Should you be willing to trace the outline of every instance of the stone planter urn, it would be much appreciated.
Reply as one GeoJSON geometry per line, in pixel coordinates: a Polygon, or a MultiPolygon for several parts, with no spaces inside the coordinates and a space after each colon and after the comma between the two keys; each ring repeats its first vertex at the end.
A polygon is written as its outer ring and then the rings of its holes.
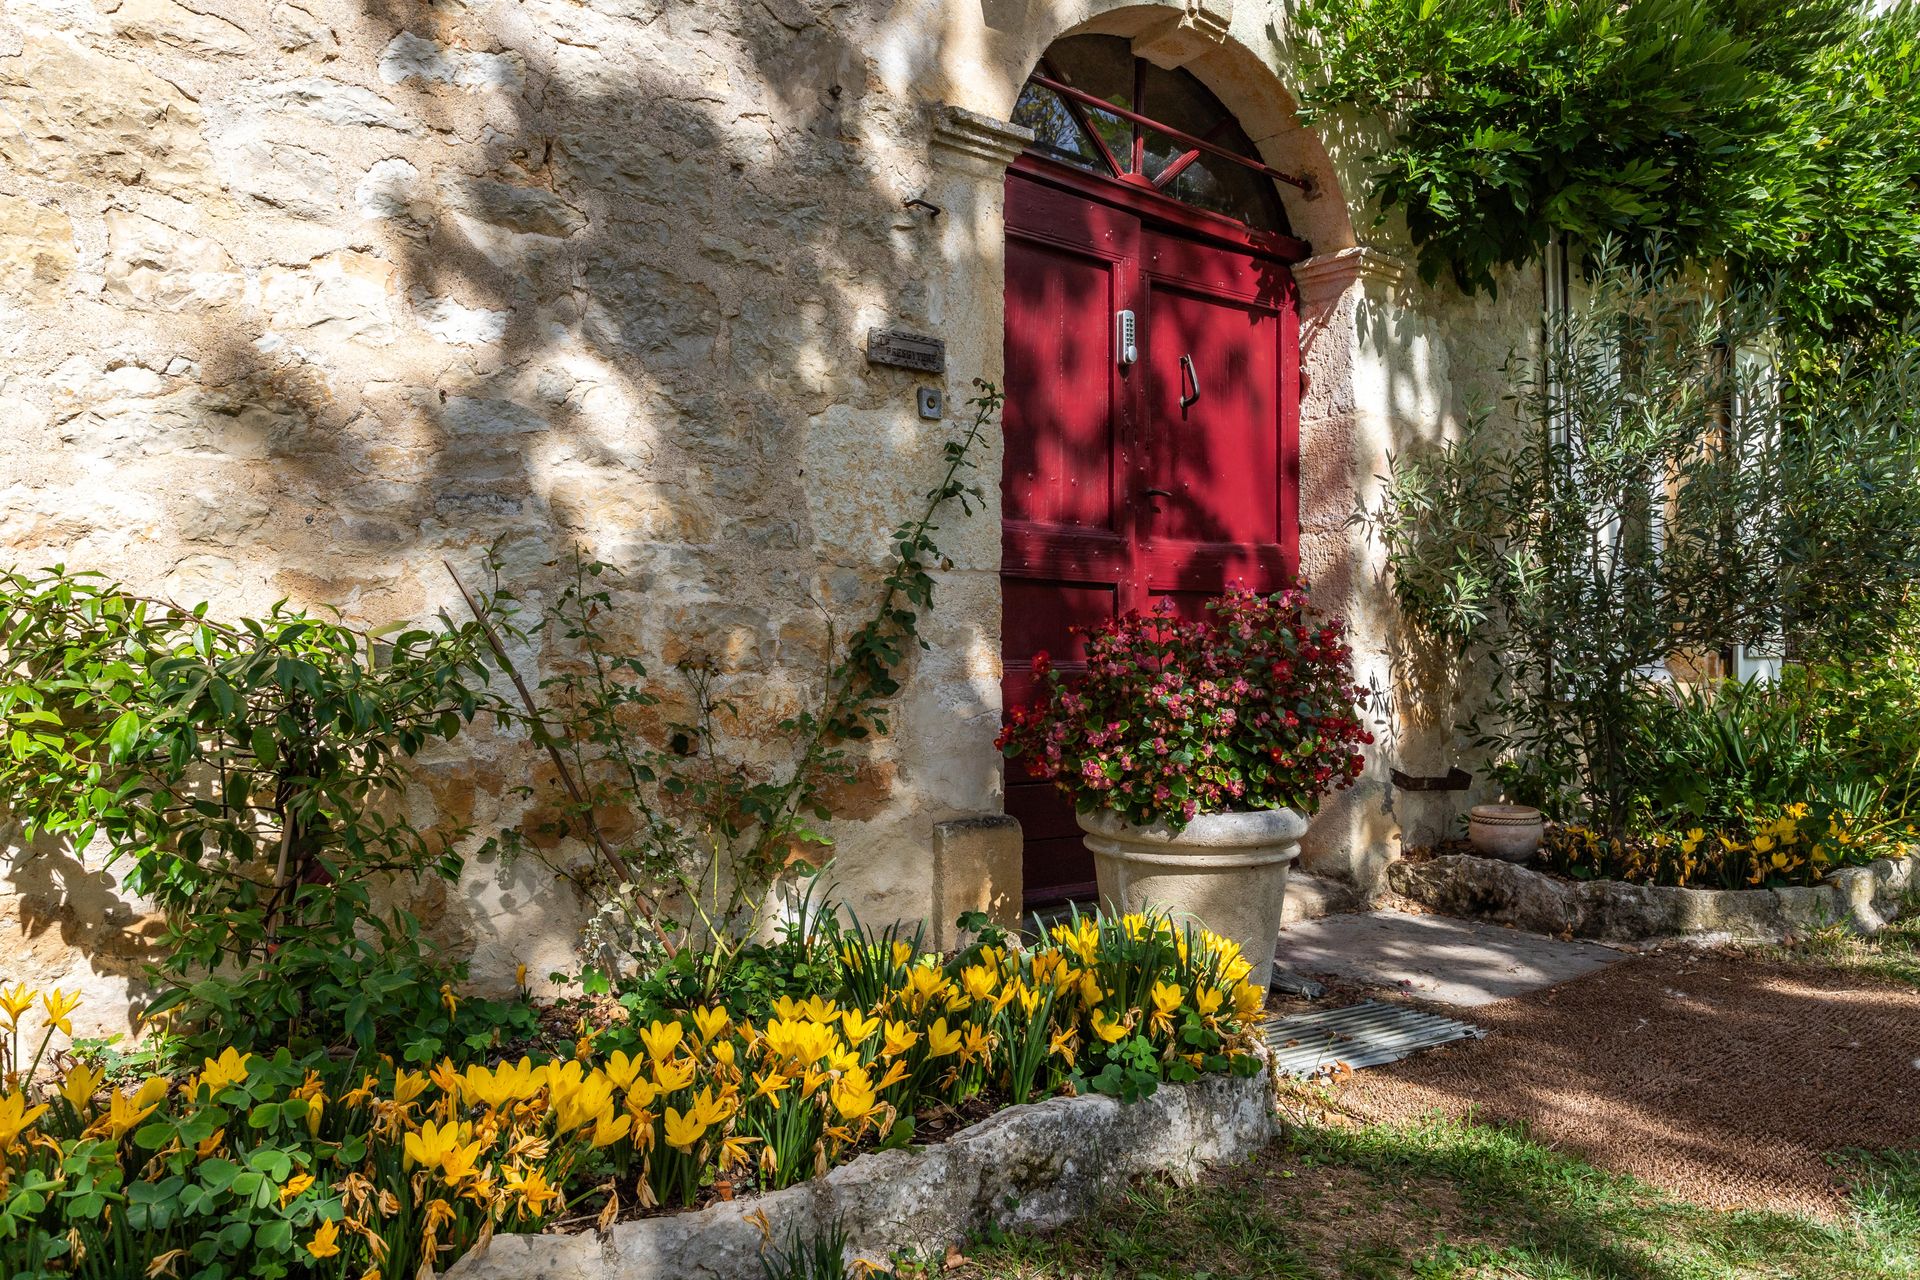
{"type": "Polygon", "coordinates": [[[1100,900],[1109,912],[1168,911],[1177,925],[1189,921],[1238,943],[1253,969],[1247,980],[1263,991],[1270,980],[1290,868],[1309,822],[1290,807],[1262,811],[1200,815],[1176,834],[1162,823],[1139,827],[1106,810],[1076,814],[1086,845],[1094,855],[1100,900]]]}
{"type": "Polygon", "coordinates": [[[1544,823],[1540,810],[1529,806],[1497,804],[1474,805],[1469,814],[1469,841],[1476,851],[1484,856],[1525,864],[1539,847],[1543,839],[1544,823]]]}

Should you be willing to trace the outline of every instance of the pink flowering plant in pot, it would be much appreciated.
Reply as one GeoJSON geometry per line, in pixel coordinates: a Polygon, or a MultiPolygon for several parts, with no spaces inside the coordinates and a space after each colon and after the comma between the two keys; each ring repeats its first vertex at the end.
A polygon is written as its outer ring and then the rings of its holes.
{"type": "Polygon", "coordinates": [[[1353,785],[1366,764],[1361,748],[1373,741],[1359,709],[1367,691],[1356,683],[1344,623],[1313,610],[1301,585],[1264,596],[1236,586],[1207,604],[1204,618],[1182,620],[1163,607],[1150,614],[1129,613],[1086,631],[1086,672],[1069,675],[1036,654],[1041,685],[1032,705],[1011,708],[999,745],[1035,777],[1049,778],[1073,800],[1095,862],[1102,900],[1115,910],[1172,909],[1239,943],[1264,982],[1280,920],[1287,873],[1310,814],[1326,793],[1353,785]]]}

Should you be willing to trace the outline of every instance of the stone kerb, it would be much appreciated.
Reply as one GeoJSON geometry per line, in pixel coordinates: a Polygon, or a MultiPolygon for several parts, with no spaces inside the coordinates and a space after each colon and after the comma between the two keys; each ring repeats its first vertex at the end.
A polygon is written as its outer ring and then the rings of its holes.
{"type": "Polygon", "coordinates": [[[1878,931],[1899,916],[1910,895],[1920,887],[1920,851],[1834,871],[1818,886],[1744,890],[1713,890],[1637,885],[1614,881],[1570,882],[1506,862],[1469,855],[1451,855],[1418,862],[1400,861],[1389,866],[1388,877],[1392,889],[1437,912],[1498,922],[1531,931],[1623,943],[1674,941],[1702,945],[1783,943],[1836,923],[1866,935],[1878,931]]]}
{"type": "Polygon", "coordinates": [[[1188,1085],[1164,1085],[1144,1101],[1124,1103],[1102,1096],[1059,1098],[1008,1108],[936,1145],[868,1154],[800,1186],[699,1211],[619,1223],[608,1231],[568,1235],[501,1235],[447,1272],[455,1280],[762,1280],[763,1245],[823,1234],[838,1221],[853,1255],[877,1262],[901,1252],[935,1256],[987,1228],[1050,1230],[1089,1212],[1101,1198],[1140,1174],[1162,1173],[1189,1179],[1208,1166],[1244,1159],[1278,1133],[1269,1074],[1264,1070],[1251,1077],[1210,1076],[1188,1085]]]}

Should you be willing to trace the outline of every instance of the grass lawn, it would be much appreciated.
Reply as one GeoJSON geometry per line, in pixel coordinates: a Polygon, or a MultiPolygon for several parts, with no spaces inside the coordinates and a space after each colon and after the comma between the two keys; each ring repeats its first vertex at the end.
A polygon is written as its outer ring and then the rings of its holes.
{"type": "MultiPolygon", "coordinates": [[[[1920,1151],[1860,1152],[1834,1157],[1851,1189],[1846,1216],[1831,1221],[1771,1212],[1726,1212],[1700,1207],[1548,1148],[1513,1129],[1435,1118],[1415,1124],[1358,1126],[1302,1123],[1244,1167],[1217,1171],[1199,1186],[1144,1185],[1084,1221],[1047,1237],[1005,1237],[981,1242],[928,1272],[960,1280],[1222,1280],[1233,1278],[1382,1280],[1472,1277],[1488,1280],[1789,1280],[1920,1280],[1920,1151]]],[[[1920,912],[1867,941],[1833,930],[1781,954],[1814,967],[1853,970],[1920,986],[1920,912]]]]}
{"type": "Polygon", "coordinates": [[[1920,1280],[1920,1153],[1861,1156],[1848,1162],[1855,1190],[1851,1218],[1830,1223],[1772,1213],[1724,1213],[1693,1206],[1542,1147],[1511,1131],[1453,1121],[1401,1127],[1299,1127],[1244,1167],[1221,1171],[1196,1187],[1143,1186],[1081,1223],[1046,1238],[1009,1237],[975,1244],[964,1262],[940,1273],[961,1280],[1222,1280],[1233,1278],[1387,1280],[1468,1277],[1538,1280],[1625,1276],[1639,1280],[1742,1280],[1764,1277],[1846,1280],[1920,1280]]]}
{"type": "Polygon", "coordinates": [[[1838,927],[1822,930],[1785,954],[1831,967],[1860,971],[1889,980],[1920,986],[1920,894],[1908,901],[1901,918],[1868,940],[1838,927]]]}

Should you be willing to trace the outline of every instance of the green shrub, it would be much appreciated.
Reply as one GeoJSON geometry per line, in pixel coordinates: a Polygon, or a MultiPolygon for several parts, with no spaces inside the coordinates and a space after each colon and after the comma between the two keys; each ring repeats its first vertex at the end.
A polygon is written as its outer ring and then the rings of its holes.
{"type": "MultiPolygon", "coordinates": [[[[1770,696],[1650,711],[1643,672],[1677,654],[1708,654],[1771,642],[1847,663],[1894,645],[1886,622],[1920,582],[1920,345],[1876,363],[1840,361],[1817,401],[1785,400],[1761,363],[1727,354],[1765,351],[1771,339],[1769,298],[1739,292],[1704,301],[1684,277],[1614,265],[1579,308],[1550,320],[1543,356],[1514,362],[1511,422],[1478,421],[1436,453],[1396,456],[1380,507],[1366,514],[1385,543],[1396,595],[1412,622],[1493,671],[1493,695],[1465,731],[1557,816],[1624,836],[1653,789],[1692,786],[1694,780],[1649,778],[1661,751],[1734,772],[1710,787],[1759,787],[1784,803],[1797,777],[1850,781],[1846,770],[1795,756],[1820,742],[1795,726],[1761,723],[1787,710],[1770,696]]],[[[1734,801],[1702,792],[1663,800],[1702,811],[1734,801]]]]}
{"type": "Polygon", "coordinates": [[[154,1013],[177,1009],[193,1024],[213,1019],[215,1041],[251,1045],[373,1043],[378,1033],[429,1024],[430,1039],[465,1033],[434,1020],[441,990],[461,974],[424,944],[411,914],[379,905],[375,891],[387,882],[459,875],[453,831],[422,833],[404,818],[397,803],[412,757],[457,735],[490,702],[478,626],[361,631],[276,604],[264,618],[218,619],[203,605],[187,608],[140,596],[99,576],[56,568],[0,576],[0,803],[34,836],[60,837],[80,848],[99,835],[134,891],[152,895],[166,914],[154,1013]]]}

